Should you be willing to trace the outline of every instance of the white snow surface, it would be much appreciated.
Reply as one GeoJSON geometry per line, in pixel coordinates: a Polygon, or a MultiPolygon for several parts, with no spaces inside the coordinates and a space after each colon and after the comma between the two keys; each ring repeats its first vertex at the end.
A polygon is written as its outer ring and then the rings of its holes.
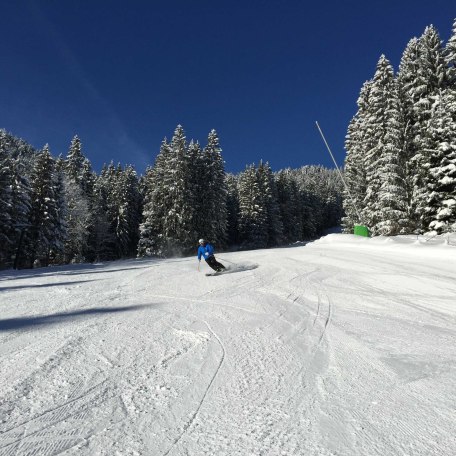
{"type": "Polygon", "coordinates": [[[434,237],[428,241],[411,236],[372,239],[332,233],[313,243],[285,248],[219,254],[216,258],[233,269],[229,273],[207,278],[208,267],[203,262],[198,272],[196,258],[157,260],[137,260],[0,273],[0,455],[348,455],[456,455],[456,249],[446,237],[434,237]]]}

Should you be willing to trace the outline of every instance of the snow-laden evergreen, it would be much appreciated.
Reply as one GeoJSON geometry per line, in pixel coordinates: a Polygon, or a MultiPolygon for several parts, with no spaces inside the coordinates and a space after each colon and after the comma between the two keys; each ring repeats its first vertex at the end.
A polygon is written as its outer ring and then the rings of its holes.
{"type": "Polygon", "coordinates": [[[116,175],[116,186],[115,191],[111,194],[116,203],[115,229],[117,244],[117,248],[119,257],[129,256],[136,250],[139,238],[139,231],[141,204],[138,181],[136,173],[132,166],[130,165],[123,169],[119,169],[116,175]]]}
{"type": "Polygon", "coordinates": [[[276,184],[272,170],[268,162],[264,163],[261,160],[258,169],[258,179],[260,191],[263,197],[263,202],[266,212],[267,236],[267,246],[275,246],[280,245],[284,242],[283,231],[283,226],[280,213],[280,208],[278,202],[278,193],[276,184]]]}
{"type": "Polygon", "coordinates": [[[30,234],[29,229],[30,205],[31,191],[29,182],[31,173],[36,161],[36,150],[24,141],[11,135],[4,130],[0,130],[0,258],[0,267],[10,267],[15,264],[19,266],[20,257],[26,262],[21,249],[30,234]]]}
{"type": "Polygon", "coordinates": [[[56,227],[60,220],[55,191],[54,178],[54,161],[50,153],[48,145],[47,144],[38,155],[32,172],[30,184],[31,186],[31,199],[29,241],[27,244],[25,254],[32,265],[42,257],[48,265],[52,247],[54,243],[56,227]]]}
{"type": "Polygon", "coordinates": [[[183,127],[178,125],[170,142],[165,139],[162,144],[153,168],[148,170],[144,180],[144,201],[143,220],[140,227],[140,237],[138,245],[138,255],[157,255],[162,256],[177,255],[190,252],[201,237],[208,239],[220,248],[226,244],[227,216],[227,196],[226,179],[220,145],[216,130],[209,132],[207,145],[203,148],[194,140],[187,142],[183,127]]]}
{"type": "Polygon", "coordinates": [[[65,256],[67,261],[76,262],[82,262],[86,260],[87,250],[89,243],[90,230],[92,220],[90,196],[88,192],[91,188],[91,184],[87,180],[90,174],[88,171],[90,165],[82,152],[82,143],[76,135],[72,141],[64,164],[65,174],[65,197],[67,204],[65,225],[66,223],[68,236],[65,242],[65,256]]]}
{"type": "Polygon", "coordinates": [[[201,206],[201,212],[208,223],[203,223],[203,231],[198,231],[202,237],[210,239],[219,246],[225,245],[227,240],[227,191],[226,176],[224,166],[224,162],[221,153],[222,151],[217,133],[214,129],[208,134],[207,144],[203,149],[201,165],[196,174],[198,183],[202,184],[202,188],[201,195],[204,195],[201,206]]]}
{"type": "Polygon", "coordinates": [[[9,260],[11,248],[13,247],[13,242],[10,238],[11,233],[13,230],[13,223],[11,215],[12,201],[11,186],[12,178],[10,170],[11,168],[11,159],[2,144],[0,142],[0,262],[5,264],[9,260]]]}
{"type": "Polygon", "coordinates": [[[303,240],[302,213],[302,209],[301,198],[297,181],[290,169],[278,171],[276,176],[278,200],[282,220],[283,234],[287,242],[294,242],[303,240]]]}
{"type": "Polygon", "coordinates": [[[427,181],[428,198],[425,210],[425,218],[429,223],[429,229],[440,234],[445,232],[456,231],[456,123],[454,122],[456,105],[444,94],[436,97],[433,108],[433,112],[427,133],[431,141],[428,152],[430,156],[428,167],[429,177],[427,181]]]}
{"type": "Polygon", "coordinates": [[[264,197],[261,186],[257,168],[254,164],[246,167],[245,171],[241,173],[239,180],[239,224],[240,238],[243,248],[262,248],[267,246],[268,236],[268,219],[266,206],[264,203],[264,197]]]}
{"type": "Polygon", "coordinates": [[[81,140],[76,135],[72,140],[67,156],[53,159],[47,146],[38,153],[25,142],[0,130],[0,212],[1,227],[0,267],[29,267],[53,264],[89,262],[148,255],[169,256],[193,253],[198,239],[202,237],[213,243],[217,249],[270,247],[317,237],[324,229],[341,222],[341,183],[334,171],[311,166],[274,173],[268,162],[252,165],[238,175],[226,174],[220,141],[216,131],[210,130],[205,147],[195,140],[187,141],[184,129],[179,125],[170,141],[163,140],[154,165],[139,178],[131,165],[104,165],[100,173],[95,173],[88,158],[84,155],[81,140]]]}
{"type": "Polygon", "coordinates": [[[227,194],[226,206],[227,214],[227,241],[229,245],[236,246],[240,244],[239,233],[239,185],[238,187],[239,179],[239,175],[227,174],[226,178],[227,194]]]}
{"type": "Polygon", "coordinates": [[[66,174],[68,178],[76,183],[80,184],[83,179],[83,175],[85,167],[86,158],[82,152],[82,145],[80,140],[77,135],[72,139],[68,153],[66,158],[65,167],[66,174]]]}
{"type": "Polygon", "coordinates": [[[402,154],[403,139],[402,134],[403,128],[397,86],[391,65],[385,57],[381,55],[372,83],[369,94],[367,128],[365,139],[371,144],[364,157],[366,173],[366,191],[363,215],[373,234],[388,235],[402,234],[406,232],[407,218],[407,206],[405,182],[402,154]]]}
{"type": "Polygon", "coordinates": [[[366,224],[360,208],[364,208],[364,200],[366,193],[366,169],[364,165],[364,160],[365,150],[373,146],[367,143],[366,137],[368,132],[367,123],[369,113],[368,109],[369,105],[369,95],[372,84],[372,81],[366,81],[363,86],[357,101],[358,111],[349,124],[345,145],[347,153],[345,160],[345,178],[349,191],[344,188],[344,195],[343,206],[345,214],[342,220],[345,232],[353,232],[353,228],[355,224],[366,224]]]}
{"type": "Polygon", "coordinates": [[[391,235],[404,233],[441,232],[454,230],[454,203],[456,183],[454,179],[454,158],[456,114],[456,78],[455,67],[456,45],[456,21],[451,38],[445,48],[434,26],[427,27],[421,37],[410,40],[402,56],[397,77],[388,61],[382,56],[378,64],[374,78],[363,86],[358,102],[358,111],[348,127],[346,146],[345,174],[349,191],[344,191],[344,206],[346,213],[344,224],[346,231],[350,231],[355,223],[365,223],[373,234],[391,235]]]}

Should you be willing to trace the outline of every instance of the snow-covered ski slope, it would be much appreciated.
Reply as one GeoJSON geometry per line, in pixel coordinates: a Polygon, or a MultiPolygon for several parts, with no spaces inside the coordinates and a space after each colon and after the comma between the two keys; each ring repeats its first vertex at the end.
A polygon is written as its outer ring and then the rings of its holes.
{"type": "Polygon", "coordinates": [[[306,246],[221,254],[218,258],[225,264],[235,263],[241,271],[206,278],[207,266],[203,263],[198,273],[196,258],[126,261],[96,265],[75,266],[0,273],[0,455],[348,455],[456,455],[456,249],[438,237],[426,243],[412,237],[368,239],[334,233],[306,246]]]}

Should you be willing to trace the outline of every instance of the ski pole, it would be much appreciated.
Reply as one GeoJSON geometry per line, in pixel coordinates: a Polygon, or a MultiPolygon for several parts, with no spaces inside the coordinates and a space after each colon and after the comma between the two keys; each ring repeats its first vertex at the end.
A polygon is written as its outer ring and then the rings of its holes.
{"type": "Polygon", "coordinates": [[[234,265],[237,264],[230,261],[218,256],[219,259],[221,260],[229,263],[234,265]]]}

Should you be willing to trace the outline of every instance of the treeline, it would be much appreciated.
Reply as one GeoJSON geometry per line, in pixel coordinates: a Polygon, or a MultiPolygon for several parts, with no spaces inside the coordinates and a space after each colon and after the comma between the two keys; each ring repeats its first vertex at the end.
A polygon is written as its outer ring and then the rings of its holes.
{"type": "Polygon", "coordinates": [[[324,229],[338,224],[341,217],[341,185],[335,171],[313,166],[273,173],[268,163],[260,162],[258,166],[251,165],[238,175],[225,174],[218,136],[214,130],[210,132],[206,146],[202,148],[198,142],[187,143],[183,128],[178,125],[170,142],[164,140],[154,166],[147,170],[144,180],[144,205],[143,222],[140,227],[138,255],[156,255],[165,256],[189,253],[195,249],[195,241],[201,237],[211,240],[219,247],[236,246],[240,248],[258,248],[274,246],[311,238],[321,233],[324,229]]]}
{"type": "Polygon", "coordinates": [[[437,30],[433,26],[427,27],[421,37],[412,39],[404,51],[397,75],[384,55],[380,57],[374,77],[363,85],[358,101],[358,111],[347,128],[345,173],[349,191],[344,193],[344,207],[346,214],[343,220],[344,229],[350,233],[354,224],[366,224],[373,235],[389,235],[431,232],[439,234],[456,230],[456,24],[455,20],[451,37],[444,47],[437,30]]]}
{"type": "Polygon", "coordinates": [[[0,267],[32,267],[41,265],[89,262],[147,255],[167,256],[188,254],[193,251],[198,238],[203,237],[215,243],[218,247],[253,248],[268,247],[315,237],[325,229],[340,223],[342,208],[341,185],[334,171],[315,166],[304,167],[297,170],[286,169],[274,174],[267,162],[249,166],[239,175],[226,174],[217,133],[213,129],[208,136],[207,145],[203,147],[196,141],[187,142],[183,128],[178,125],[170,142],[164,139],[154,165],[147,168],[144,176],[138,177],[132,166],[105,165],[99,174],[94,172],[77,136],[73,138],[66,157],[53,158],[47,145],[40,151],[0,129],[0,267]]]}
{"type": "Polygon", "coordinates": [[[83,155],[79,138],[74,136],[66,157],[53,158],[47,145],[41,151],[37,151],[23,141],[0,129],[0,266],[21,268],[42,265],[113,259],[134,254],[139,239],[138,226],[141,220],[142,200],[138,178],[132,166],[104,166],[99,176],[93,171],[89,160],[83,155]]]}

